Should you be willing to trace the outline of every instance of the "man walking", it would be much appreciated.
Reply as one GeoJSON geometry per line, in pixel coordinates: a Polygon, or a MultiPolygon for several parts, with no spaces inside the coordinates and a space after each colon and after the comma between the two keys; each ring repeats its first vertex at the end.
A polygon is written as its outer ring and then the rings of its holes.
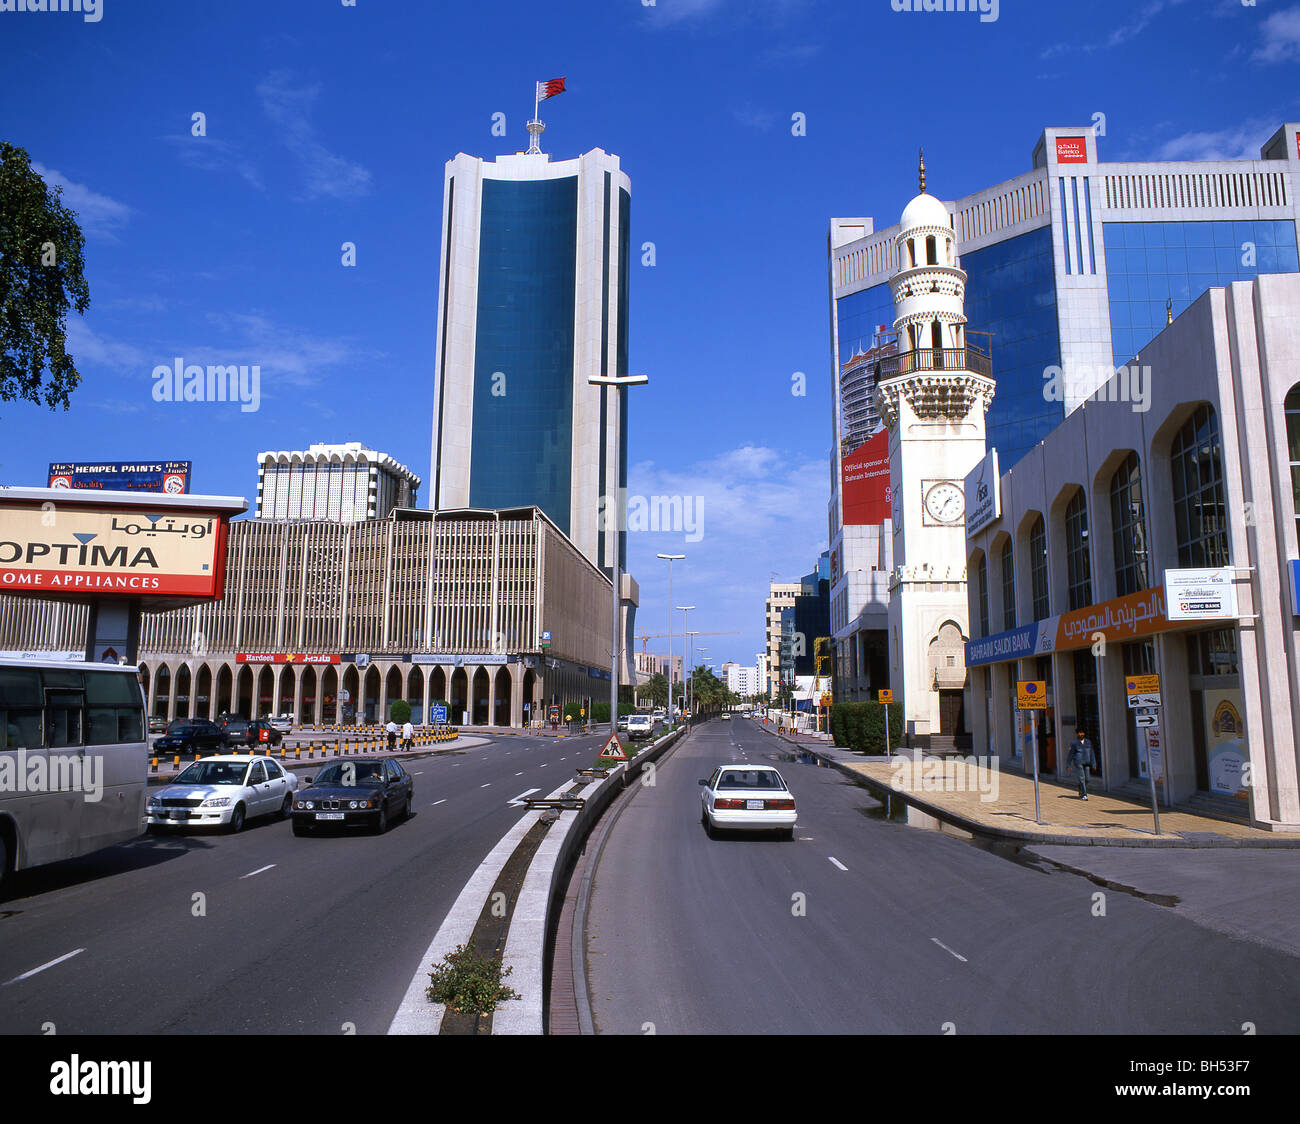
{"type": "Polygon", "coordinates": [[[409,719],[402,725],[402,748],[408,750],[412,748],[413,730],[413,725],[409,719]]]}
{"type": "Polygon", "coordinates": [[[397,746],[397,740],[399,729],[395,721],[390,718],[386,726],[387,742],[387,749],[394,750],[397,746]]]}
{"type": "Polygon", "coordinates": [[[1087,737],[1085,729],[1080,726],[1076,731],[1076,739],[1071,743],[1067,758],[1068,768],[1077,772],[1080,798],[1084,801],[1088,800],[1087,783],[1089,769],[1096,764],[1092,744],[1087,737]]]}

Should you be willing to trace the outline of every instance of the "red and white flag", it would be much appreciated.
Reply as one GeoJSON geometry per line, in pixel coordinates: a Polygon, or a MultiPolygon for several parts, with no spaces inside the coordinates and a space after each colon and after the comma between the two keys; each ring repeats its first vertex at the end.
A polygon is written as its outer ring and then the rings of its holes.
{"type": "Polygon", "coordinates": [[[536,96],[538,101],[543,100],[555,95],[565,92],[565,77],[543,82],[537,82],[536,87],[536,96]]]}

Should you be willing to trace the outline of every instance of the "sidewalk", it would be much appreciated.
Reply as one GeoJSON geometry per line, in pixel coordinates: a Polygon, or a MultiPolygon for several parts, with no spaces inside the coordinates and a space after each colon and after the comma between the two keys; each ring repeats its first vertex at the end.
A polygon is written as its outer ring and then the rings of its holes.
{"type": "Polygon", "coordinates": [[[809,736],[776,735],[791,744],[809,752],[872,790],[877,796],[892,796],[944,823],[987,839],[1090,846],[1231,848],[1300,848],[1300,835],[1275,832],[1162,807],[1160,813],[1161,835],[1156,835],[1150,806],[1102,792],[1090,792],[1087,803],[1078,798],[1076,785],[1045,778],[1040,779],[1041,824],[1035,822],[1034,779],[1014,771],[978,769],[962,761],[927,759],[917,763],[910,757],[866,757],[809,736]]]}

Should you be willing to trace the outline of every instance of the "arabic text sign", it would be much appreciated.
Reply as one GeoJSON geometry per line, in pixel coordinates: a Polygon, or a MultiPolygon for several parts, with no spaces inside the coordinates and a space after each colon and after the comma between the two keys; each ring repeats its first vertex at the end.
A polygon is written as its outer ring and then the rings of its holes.
{"type": "Polygon", "coordinates": [[[54,595],[74,593],[134,596],[175,595],[213,597],[220,596],[225,537],[220,517],[205,513],[150,512],[148,508],[92,508],[71,503],[41,507],[0,501],[0,592],[54,595]]]}
{"type": "Polygon", "coordinates": [[[1213,569],[1165,569],[1165,589],[1169,620],[1181,620],[1235,619],[1237,615],[1236,591],[1233,582],[1233,571],[1229,568],[1213,569]]]}
{"type": "Polygon", "coordinates": [[[1147,674],[1143,675],[1134,675],[1126,677],[1126,694],[1133,695],[1159,693],[1159,676],[1155,674],[1147,674]]]}
{"type": "Polygon", "coordinates": [[[1019,709],[1046,709],[1046,681],[1019,681],[1017,685],[1017,705],[1019,709]]]}
{"type": "Polygon", "coordinates": [[[164,462],[106,463],[49,463],[49,487],[76,490],[112,490],[158,492],[173,494],[183,494],[189,491],[192,461],[168,461],[164,462]]]}
{"type": "Polygon", "coordinates": [[[1169,621],[1166,615],[1163,588],[1154,588],[1062,614],[1059,619],[1055,647],[1057,651],[1089,646],[1099,632],[1108,641],[1126,641],[1169,629],[1169,621]]]}
{"type": "Polygon", "coordinates": [[[276,664],[289,663],[312,664],[338,664],[341,660],[340,654],[284,653],[236,652],[236,663],[253,663],[276,664]]]}

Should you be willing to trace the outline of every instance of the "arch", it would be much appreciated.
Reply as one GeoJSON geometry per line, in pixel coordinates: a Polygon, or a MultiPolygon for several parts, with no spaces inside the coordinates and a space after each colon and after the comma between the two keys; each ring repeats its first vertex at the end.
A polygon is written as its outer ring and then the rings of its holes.
{"type": "Polygon", "coordinates": [[[1148,588],[1150,584],[1149,559],[1144,492],[1141,460],[1135,451],[1130,451],[1112,472],[1108,487],[1108,498],[1111,515],[1112,557],[1114,565],[1116,593],[1121,596],[1148,588]]]}
{"type": "Polygon", "coordinates": [[[252,667],[247,664],[240,664],[235,674],[232,704],[230,709],[232,714],[247,715],[252,713],[255,677],[252,667]]]}
{"type": "Polygon", "coordinates": [[[1063,583],[1061,603],[1069,610],[1080,609],[1094,603],[1091,553],[1092,545],[1086,489],[1081,485],[1071,485],[1063,489],[1053,507],[1054,536],[1059,536],[1059,551],[1066,563],[1061,576],[1063,583]]]}
{"type": "Polygon", "coordinates": [[[510,726],[512,716],[512,704],[513,680],[508,666],[503,665],[498,668],[494,676],[493,711],[490,720],[492,725],[510,726]]]}
{"type": "Polygon", "coordinates": [[[937,246],[937,240],[935,235],[926,235],[926,263],[930,265],[935,265],[939,264],[937,246]]]}
{"type": "Polygon", "coordinates": [[[152,707],[150,707],[150,671],[148,665],[142,662],[138,666],[138,671],[142,694],[145,700],[147,711],[152,714],[152,707]]]}
{"type": "MultiPolygon", "coordinates": [[[[279,669],[278,673],[273,672],[273,678],[278,684],[278,707],[274,702],[275,695],[273,691],[273,702],[269,704],[264,701],[259,700],[259,707],[273,706],[278,713],[293,713],[295,723],[301,721],[295,704],[297,679],[295,666],[286,664],[279,669]]],[[[268,712],[259,709],[258,714],[268,712]]]]}
{"type": "Polygon", "coordinates": [[[296,719],[301,725],[310,725],[315,723],[315,716],[318,693],[318,677],[315,665],[305,664],[298,671],[298,695],[296,719]]]}
{"type": "Polygon", "coordinates": [[[992,618],[990,614],[989,579],[987,556],[982,548],[975,548],[970,552],[967,562],[967,574],[972,576],[972,590],[970,610],[972,622],[972,632],[976,635],[982,637],[990,635],[992,631],[992,618]]]}
{"type": "Polygon", "coordinates": [[[490,678],[486,669],[480,665],[475,670],[472,682],[472,696],[471,723],[475,725],[487,725],[490,718],[490,678]]]}
{"type": "Polygon", "coordinates": [[[193,676],[188,663],[181,662],[175,674],[174,696],[175,700],[176,717],[187,717],[192,714],[193,698],[193,676]]]}
{"type": "Polygon", "coordinates": [[[356,724],[360,708],[360,674],[356,664],[352,663],[346,666],[342,673],[340,685],[340,693],[338,709],[340,723],[356,724]]]}
{"type": "Polygon", "coordinates": [[[211,709],[213,701],[212,694],[213,678],[210,666],[204,661],[199,667],[195,675],[195,716],[207,719],[214,718],[217,712],[211,709]]]}
{"type": "Polygon", "coordinates": [[[170,708],[171,682],[172,677],[170,668],[166,662],[161,662],[156,670],[154,679],[155,695],[153,714],[171,720],[172,716],[170,708]]]}
{"type": "Polygon", "coordinates": [[[524,704],[528,706],[528,710],[524,712],[524,719],[526,724],[530,721],[534,721],[545,716],[538,713],[538,705],[536,695],[537,676],[533,669],[528,668],[524,671],[522,687],[522,699],[524,704]]]}
{"type": "Polygon", "coordinates": [[[1045,517],[1040,513],[1030,526],[1027,538],[1031,601],[1031,614],[1034,620],[1042,620],[1050,616],[1050,593],[1048,581],[1048,553],[1045,517]]]}
{"type": "Polygon", "coordinates": [[[395,700],[404,699],[405,695],[404,675],[399,665],[394,665],[389,667],[383,681],[383,705],[379,720],[385,723],[389,721],[391,704],[395,700]]]}
{"type": "Polygon", "coordinates": [[[424,712],[424,698],[425,676],[424,670],[420,665],[412,664],[406,676],[406,687],[405,698],[411,707],[413,723],[418,725],[425,721],[424,712]]]}
{"type": "Polygon", "coordinates": [[[338,694],[339,688],[339,668],[333,664],[324,666],[319,677],[320,684],[319,691],[321,702],[319,711],[323,724],[333,725],[339,722],[338,694]]]}
{"type": "Polygon", "coordinates": [[[230,664],[224,661],[217,669],[213,704],[214,708],[213,714],[233,713],[232,702],[233,675],[230,664]]]}
{"type": "Polygon", "coordinates": [[[430,674],[429,695],[431,702],[438,701],[448,702],[447,688],[447,676],[442,666],[434,666],[430,674]]]}
{"type": "Polygon", "coordinates": [[[1216,568],[1231,564],[1221,434],[1217,416],[1212,406],[1206,403],[1197,407],[1174,436],[1169,451],[1174,527],[1173,541],[1177,552],[1178,566],[1186,568],[1216,568]]]}
{"type": "Polygon", "coordinates": [[[377,666],[372,663],[367,668],[363,677],[362,706],[360,712],[363,722],[372,723],[379,720],[380,700],[382,677],[377,666]]]}
{"type": "Polygon", "coordinates": [[[451,713],[448,720],[457,725],[463,724],[467,710],[468,688],[468,676],[465,668],[459,666],[453,670],[451,677],[449,697],[448,701],[451,706],[451,713]]]}

